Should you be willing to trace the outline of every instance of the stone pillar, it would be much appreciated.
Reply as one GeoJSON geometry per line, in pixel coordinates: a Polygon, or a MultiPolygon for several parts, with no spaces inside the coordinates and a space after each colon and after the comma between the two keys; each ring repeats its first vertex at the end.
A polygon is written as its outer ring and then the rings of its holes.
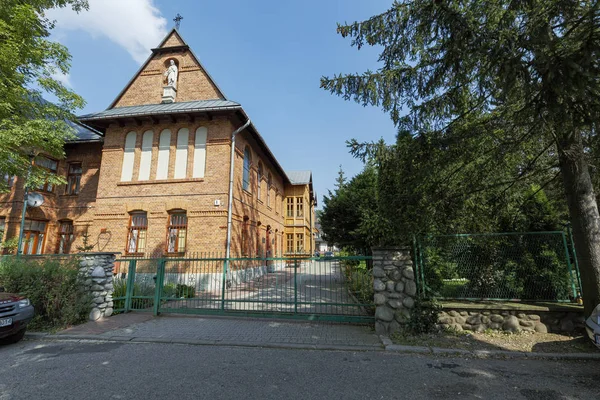
{"type": "Polygon", "coordinates": [[[417,291],[410,249],[406,248],[375,248],[373,252],[374,299],[376,307],[375,320],[376,334],[389,335],[398,331],[410,316],[410,311],[413,307],[417,291]]]}
{"type": "Polygon", "coordinates": [[[113,272],[116,255],[121,253],[82,253],[80,257],[79,266],[79,275],[85,292],[90,294],[91,298],[91,311],[89,316],[89,320],[94,321],[104,317],[108,317],[112,315],[113,311],[113,272]]]}

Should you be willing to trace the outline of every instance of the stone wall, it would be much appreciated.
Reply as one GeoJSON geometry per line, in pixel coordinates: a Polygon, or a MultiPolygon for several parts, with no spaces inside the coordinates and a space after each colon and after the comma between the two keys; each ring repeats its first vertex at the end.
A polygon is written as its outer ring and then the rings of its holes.
{"type": "Polygon", "coordinates": [[[91,294],[91,304],[92,308],[89,317],[92,322],[101,318],[111,316],[113,312],[113,270],[116,257],[116,253],[85,253],[80,257],[79,272],[81,281],[83,285],[83,290],[91,294]]]}
{"type": "Polygon", "coordinates": [[[409,249],[387,248],[389,249],[373,249],[374,302],[376,306],[375,319],[375,325],[376,333],[382,335],[389,335],[400,330],[402,324],[406,322],[414,305],[414,299],[417,293],[417,289],[411,256],[409,249]]]}
{"type": "Polygon", "coordinates": [[[439,328],[447,328],[459,331],[467,330],[477,332],[482,332],[488,329],[517,333],[523,331],[545,333],[549,332],[560,333],[570,333],[584,328],[585,320],[583,312],[571,311],[536,310],[513,310],[491,309],[480,310],[474,309],[460,309],[446,309],[439,313],[439,328]]]}

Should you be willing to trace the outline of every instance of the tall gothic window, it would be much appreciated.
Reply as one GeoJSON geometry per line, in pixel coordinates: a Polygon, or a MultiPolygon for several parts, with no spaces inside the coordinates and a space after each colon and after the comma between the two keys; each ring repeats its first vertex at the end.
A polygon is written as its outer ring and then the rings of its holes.
{"type": "Polygon", "coordinates": [[[66,192],[67,195],[74,195],[79,194],[80,190],[80,186],[82,173],[82,164],[79,162],[75,163],[70,163],[68,166],[68,170],[66,192]]]}
{"type": "Polygon", "coordinates": [[[143,133],[142,140],[141,151],[139,171],[138,180],[141,181],[149,180],[150,176],[152,160],[153,132],[154,131],[149,130],[143,133]]]}
{"type": "Polygon", "coordinates": [[[126,252],[129,254],[142,254],[145,252],[147,233],[148,226],[147,217],[147,213],[143,211],[138,211],[130,213],[130,220],[128,238],[126,252]]]}
{"type": "Polygon", "coordinates": [[[167,237],[167,253],[185,253],[187,238],[187,216],[186,212],[182,210],[174,211],[169,214],[169,223],[167,237]]]}
{"type": "Polygon", "coordinates": [[[270,207],[271,207],[271,198],[272,180],[272,176],[270,172],[268,173],[267,184],[267,206],[270,207]]]}
{"type": "Polygon", "coordinates": [[[122,170],[121,181],[131,181],[133,177],[133,172],[135,156],[135,148],[137,137],[136,132],[131,131],[126,136],[124,150],[122,170]]]}
{"type": "Polygon", "coordinates": [[[42,254],[44,249],[45,236],[47,224],[47,221],[32,220],[26,219],[24,224],[23,243],[23,254],[42,254]]]}
{"type": "Polygon", "coordinates": [[[171,132],[169,129],[164,129],[160,134],[159,141],[158,156],[156,178],[158,180],[168,179],[169,165],[170,154],[171,132]]]}
{"type": "Polygon", "coordinates": [[[58,249],[57,254],[69,254],[71,251],[71,245],[74,239],[73,228],[73,222],[69,220],[65,220],[60,222],[59,229],[59,236],[58,249]]]}
{"type": "Polygon", "coordinates": [[[196,130],[195,139],[194,155],[193,164],[193,178],[203,178],[205,174],[206,156],[207,129],[206,127],[205,127],[200,127],[196,130]]]}
{"type": "Polygon", "coordinates": [[[244,216],[243,220],[241,240],[241,245],[242,257],[249,257],[250,253],[250,249],[249,226],[249,218],[248,216],[244,216]]]}
{"type": "MultiPolygon", "coordinates": [[[[56,174],[58,167],[58,161],[46,157],[40,156],[35,159],[35,164],[45,170],[50,174],[56,174]]],[[[39,185],[37,189],[40,191],[48,192],[50,193],[54,191],[54,185],[48,182],[39,185]]]]}
{"type": "Polygon", "coordinates": [[[189,130],[186,128],[181,128],[178,132],[175,159],[175,166],[174,179],[181,179],[186,178],[187,174],[188,147],[189,139],[189,130]]]}
{"type": "Polygon", "coordinates": [[[257,174],[257,197],[259,201],[262,201],[261,196],[261,192],[263,173],[263,166],[261,162],[259,161],[258,165],[257,174]]]}
{"type": "Polygon", "coordinates": [[[244,150],[243,174],[243,189],[249,191],[250,191],[250,181],[251,159],[251,153],[249,147],[246,146],[244,150]]]}

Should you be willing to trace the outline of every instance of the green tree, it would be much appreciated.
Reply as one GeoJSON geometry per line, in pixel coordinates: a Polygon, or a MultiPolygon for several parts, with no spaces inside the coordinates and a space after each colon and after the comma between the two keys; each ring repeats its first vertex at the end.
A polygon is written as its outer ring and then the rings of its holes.
{"type": "MultiPolygon", "coordinates": [[[[320,218],[323,235],[326,241],[347,249],[360,252],[368,251],[373,245],[378,245],[382,236],[381,226],[386,226],[378,220],[382,214],[378,211],[377,190],[377,171],[372,165],[366,165],[363,171],[346,183],[345,180],[339,179],[334,192],[330,192],[323,200],[323,208],[320,218]]],[[[340,168],[339,178],[343,178],[343,173],[340,168]]]]}
{"type": "MultiPolygon", "coordinates": [[[[45,11],[52,8],[69,6],[78,11],[87,8],[87,0],[2,0],[0,10],[0,176],[24,176],[28,168],[32,151],[41,152],[59,158],[64,156],[64,141],[72,137],[72,129],[66,121],[74,119],[73,111],[84,106],[84,100],[55,79],[56,74],[67,74],[70,66],[70,56],[65,46],[48,40],[54,22],[45,17],[45,11]],[[56,98],[55,102],[44,101],[43,94],[56,98]]],[[[60,178],[46,174],[42,168],[34,167],[29,181],[29,185],[35,185],[48,181],[61,184],[60,178]]],[[[3,179],[0,183],[0,191],[7,189],[3,179]]]]}
{"type": "MultiPolygon", "coordinates": [[[[388,11],[364,21],[338,26],[338,32],[344,37],[351,37],[353,46],[375,45],[383,48],[379,58],[382,65],[378,71],[322,78],[321,86],[331,92],[366,105],[382,106],[402,131],[407,131],[424,141],[443,141],[449,146],[468,135],[490,138],[498,134],[496,154],[511,157],[531,148],[541,148],[540,155],[548,154],[554,157],[560,169],[582,275],[586,315],[600,302],[600,219],[585,152],[585,138],[594,135],[600,115],[600,47],[599,2],[585,1],[533,0],[518,2],[506,0],[449,0],[445,1],[413,0],[394,3],[388,11]]],[[[524,172],[515,170],[513,182],[518,182],[524,172]]],[[[539,160],[533,157],[530,170],[539,160]]]]}

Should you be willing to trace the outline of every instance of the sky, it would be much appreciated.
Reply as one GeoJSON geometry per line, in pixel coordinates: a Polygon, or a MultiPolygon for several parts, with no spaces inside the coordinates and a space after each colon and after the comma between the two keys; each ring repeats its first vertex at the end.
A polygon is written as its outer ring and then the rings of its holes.
{"type": "Polygon", "coordinates": [[[323,195],[333,189],[340,165],[348,178],[361,171],[362,163],[349,154],[345,142],[352,138],[362,141],[374,141],[382,138],[389,143],[395,139],[396,130],[389,116],[376,107],[365,107],[329,93],[319,87],[321,77],[341,73],[360,73],[378,68],[378,48],[364,48],[360,50],[350,46],[351,40],[336,34],[337,23],[361,21],[386,10],[391,6],[392,0],[227,0],[89,0],[90,9],[79,14],[67,9],[51,10],[47,16],[57,22],[51,38],[67,46],[72,56],[70,75],[57,77],[85,99],[87,104],[78,114],[100,111],[107,108],[174,24],[173,19],[178,12],[183,18],[179,31],[228,99],[241,104],[285,170],[311,170],[320,209],[323,195]]]}

